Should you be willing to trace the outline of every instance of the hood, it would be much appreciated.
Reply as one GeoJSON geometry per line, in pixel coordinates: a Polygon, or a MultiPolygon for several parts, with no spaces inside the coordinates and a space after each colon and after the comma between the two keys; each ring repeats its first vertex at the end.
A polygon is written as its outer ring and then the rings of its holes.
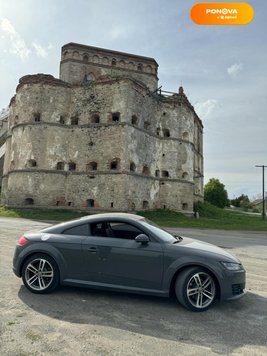
{"type": "Polygon", "coordinates": [[[175,245],[182,247],[196,250],[214,254],[219,255],[232,261],[239,263],[241,263],[235,256],[221,248],[211,244],[186,237],[183,237],[183,241],[175,245]]]}

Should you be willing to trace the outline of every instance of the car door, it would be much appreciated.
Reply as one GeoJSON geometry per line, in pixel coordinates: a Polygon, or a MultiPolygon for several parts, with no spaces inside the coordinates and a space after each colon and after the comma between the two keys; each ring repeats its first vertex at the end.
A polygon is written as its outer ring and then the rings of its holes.
{"type": "MultiPolygon", "coordinates": [[[[92,236],[82,243],[86,256],[86,266],[88,278],[91,278],[92,258],[96,257],[97,259],[98,276],[97,281],[107,284],[115,286],[155,290],[160,290],[162,285],[163,263],[163,251],[160,243],[152,240],[146,244],[138,243],[133,239],[138,235],[145,232],[131,224],[120,221],[105,221],[98,225],[97,230],[98,236],[92,236]]],[[[95,229],[92,226],[92,231],[95,229]]]]}

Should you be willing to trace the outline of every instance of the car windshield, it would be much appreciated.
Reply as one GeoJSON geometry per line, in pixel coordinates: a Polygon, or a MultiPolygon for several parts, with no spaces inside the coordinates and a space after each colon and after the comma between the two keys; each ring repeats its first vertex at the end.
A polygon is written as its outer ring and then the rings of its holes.
{"type": "Polygon", "coordinates": [[[177,240],[174,236],[165,230],[163,229],[153,222],[147,219],[145,219],[140,221],[143,225],[151,231],[162,240],[165,242],[172,243],[176,242],[177,240]]]}

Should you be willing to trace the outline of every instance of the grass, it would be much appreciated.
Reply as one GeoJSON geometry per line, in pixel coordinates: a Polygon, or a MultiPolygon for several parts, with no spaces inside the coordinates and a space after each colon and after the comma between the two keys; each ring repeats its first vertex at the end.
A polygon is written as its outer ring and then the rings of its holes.
{"type": "MultiPolygon", "coordinates": [[[[206,229],[240,230],[255,231],[267,231],[267,220],[262,220],[260,215],[251,215],[240,211],[236,211],[229,209],[219,209],[207,203],[198,203],[197,208],[200,218],[196,219],[177,212],[166,210],[144,211],[137,212],[137,214],[144,216],[153,221],[161,226],[170,227],[182,227],[206,229]]],[[[67,210],[52,210],[30,209],[8,209],[0,206],[0,216],[10,217],[25,218],[36,220],[57,221],[66,221],[72,219],[81,217],[89,214],[86,212],[79,212],[67,210]]]]}

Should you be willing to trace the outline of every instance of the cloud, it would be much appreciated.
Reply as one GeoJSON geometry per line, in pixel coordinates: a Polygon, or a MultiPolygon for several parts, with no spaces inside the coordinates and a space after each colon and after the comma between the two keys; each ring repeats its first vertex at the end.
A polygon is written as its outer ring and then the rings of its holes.
{"type": "Polygon", "coordinates": [[[47,58],[48,56],[48,51],[54,47],[51,44],[45,48],[40,45],[39,43],[33,42],[32,45],[34,47],[36,54],[38,57],[47,58]]]}
{"type": "Polygon", "coordinates": [[[239,73],[243,71],[243,63],[236,63],[231,66],[227,68],[227,72],[230,77],[236,77],[239,73]]]}
{"type": "Polygon", "coordinates": [[[28,58],[30,53],[31,53],[30,49],[28,48],[23,38],[22,37],[15,29],[8,19],[3,19],[2,18],[0,27],[3,32],[9,37],[11,48],[10,47],[10,52],[20,57],[21,60],[24,61],[28,58]]]}
{"type": "Polygon", "coordinates": [[[204,119],[210,115],[213,110],[214,110],[218,103],[218,101],[214,99],[208,99],[207,101],[198,103],[194,105],[195,110],[200,118],[203,119],[204,119]]]}

